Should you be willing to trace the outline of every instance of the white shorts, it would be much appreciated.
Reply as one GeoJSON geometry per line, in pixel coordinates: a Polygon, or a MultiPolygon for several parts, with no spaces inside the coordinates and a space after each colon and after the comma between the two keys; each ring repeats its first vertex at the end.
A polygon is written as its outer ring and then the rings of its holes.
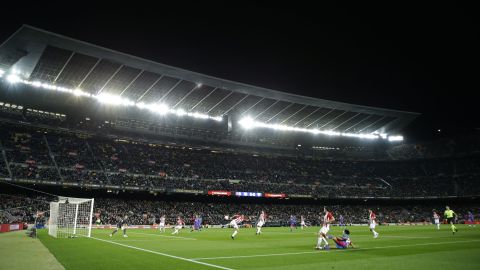
{"type": "Polygon", "coordinates": [[[181,229],[182,229],[182,225],[178,225],[174,227],[174,228],[178,230],[181,229]]]}
{"type": "Polygon", "coordinates": [[[160,228],[164,228],[165,227],[165,223],[160,223],[159,226],[160,228]]]}
{"type": "Polygon", "coordinates": [[[125,230],[127,227],[128,226],[121,226],[121,230],[125,230]]]}
{"type": "Polygon", "coordinates": [[[301,226],[306,226],[305,222],[301,222],[301,226]]]}
{"type": "Polygon", "coordinates": [[[263,226],[265,222],[264,221],[260,221],[257,223],[257,227],[262,227],[263,226]]]}
{"type": "Polygon", "coordinates": [[[436,219],[434,220],[435,224],[439,224],[440,223],[439,219],[436,219]]]}
{"type": "Polygon", "coordinates": [[[369,228],[371,229],[375,229],[376,225],[376,224],[377,223],[374,222],[370,223],[369,228]]]}
{"type": "Polygon", "coordinates": [[[234,221],[231,221],[229,225],[233,227],[234,229],[238,229],[239,228],[237,223],[233,220],[234,221]]]}
{"type": "Polygon", "coordinates": [[[322,234],[326,235],[329,231],[329,224],[325,224],[327,225],[323,225],[319,232],[322,234]]]}

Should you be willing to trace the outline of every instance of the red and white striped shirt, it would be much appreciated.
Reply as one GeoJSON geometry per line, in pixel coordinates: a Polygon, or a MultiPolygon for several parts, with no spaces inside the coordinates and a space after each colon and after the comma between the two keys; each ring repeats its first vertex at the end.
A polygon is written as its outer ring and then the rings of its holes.
{"type": "Polygon", "coordinates": [[[327,211],[325,215],[324,216],[324,223],[327,224],[334,220],[333,214],[332,213],[327,211]]]}
{"type": "Polygon", "coordinates": [[[243,222],[244,218],[244,216],[242,215],[237,215],[235,216],[234,217],[234,221],[238,224],[242,222],[243,222]]]}
{"type": "Polygon", "coordinates": [[[374,211],[370,212],[369,219],[370,223],[375,222],[376,216],[374,212],[372,212],[374,211]]]}

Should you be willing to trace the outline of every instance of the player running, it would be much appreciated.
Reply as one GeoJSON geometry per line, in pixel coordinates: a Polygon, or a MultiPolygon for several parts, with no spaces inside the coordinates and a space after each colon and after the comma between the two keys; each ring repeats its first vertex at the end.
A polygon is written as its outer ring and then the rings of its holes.
{"type": "Polygon", "coordinates": [[[440,216],[434,209],[433,214],[434,223],[436,226],[438,231],[440,228],[440,216]]]}
{"type": "Polygon", "coordinates": [[[303,230],[305,226],[306,229],[307,227],[304,216],[302,214],[301,217],[301,225],[300,223],[302,231],[303,230]]]}
{"type": "Polygon", "coordinates": [[[236,235],[237,235],[239,230],[239,226],[238,225],[244,221],[246,219],[244,215],[235,215],[229,225],[231,225],[234,229],[234,231],[232,235],[231,236],[232,240],[234,240],[236,235]]]}
{"type": "Polygon", "coordinates": [[[165,215],[163,215],[160,217],[159,224],[158,228],[160,232],[165,232],[165,215]]]}
{"type": "Polygon", "coordinates": [[[318,234],[318,238],[317,242],[316,249],[324,249],[328,250],[329,249],[329,245],[327,239],[327,235],[329,231],[330,223],[331,223],[336,220],[335,219],[332,213],[330,212],[324,207],[323,225],[318,234]],[[326,243],[325,244],[322,248],[322,241],[326,243]]]}
{"type": "Polygon", "coordinates": [[[375,238],[379,237],[377,236],[380,234],[375,231],[376,223],[376,216],[374,212],[370,209],[368,209],[369,215],[369,226],[370,230],[373,234],[373,237],[375,238]]]}
{"type": "Polygon", "coordinates": [[[174,234],[178,234],[180,229],[182,229],[185,224],[184,220],[183,220],[179,215],[177,219],[176,226],[174,228],[174,232],[172,232],[172,236],[174,234]]]}
{"type": "Polygon", "coordinates": [[[256,224],[257,229],[256,234],[257,235],[261,234],[261,229],[265,223],[266,219],[266,216],[264,211],[261,211],[260,215],[258,219],[257,226],[256,224]]]}
{"type": "Polygon", "coordinates": [[[121,216],[120,219],[119,217],[115,230],[108,236],[112,237],[119,229],[123,231],[123,237],[128,237],[126,233],[127,226],[126,225],[126,221],[128,217],[129,216],[125,216],[122,220],[121,216]]]}
{"type": "Polygon", "coordinates": [[[297,221],[295,216],[293,215],[291,215],[289,221],[290,227],[290,231],[293,231],[293,228],[297,228],[296,225],[297,221]]]}
{"type": "Polygon", "coordinates": [[[448,224],[452,225],[451,226],[453,236],[456,233],[454,232],[458,232],[458,230],[454,224],[454,217],[457,217],[456,213],[452,210],[451,210],[449,206],[446,206],[446,211],[445,209],[444,215],[447,220],[448,224]]]}

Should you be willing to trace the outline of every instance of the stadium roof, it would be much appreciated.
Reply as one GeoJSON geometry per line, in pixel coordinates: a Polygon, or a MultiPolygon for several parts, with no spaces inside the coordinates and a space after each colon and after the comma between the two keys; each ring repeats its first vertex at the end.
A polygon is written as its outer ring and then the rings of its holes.
{"type": "Polygon", "coordinates": [[[211,116],[234,115],[238,117],[249,117],[258,122],[291,126],[301,128],[328,130],[338,132],[359,133],[366,134],[375,132],[382,133],[396,132],[416,118],[418,113],[400,111],[343,103],[287,93],[218,78],[158,63],[77,40],[29,26],[24,25],[0,46],[0,69],[5,72],[16,70],[31,81],[37,81],[74,89],[80,89],[93,95],[102,93],[119,96],[135,102],[154,103],[162,103],[173,109],[181,109],[186,112],[206,114],[211,116]]]}

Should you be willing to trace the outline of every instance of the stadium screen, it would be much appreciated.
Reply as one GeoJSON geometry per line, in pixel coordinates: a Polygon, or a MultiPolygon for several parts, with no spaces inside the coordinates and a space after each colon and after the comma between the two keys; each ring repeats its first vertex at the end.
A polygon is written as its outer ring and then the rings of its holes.
{"type": "Polygon", "coordinates": [[[237,192],[239,191],[235,192],[235,196],[250,197],[262,197],[263,194],[258,192],[237,192]]]}

